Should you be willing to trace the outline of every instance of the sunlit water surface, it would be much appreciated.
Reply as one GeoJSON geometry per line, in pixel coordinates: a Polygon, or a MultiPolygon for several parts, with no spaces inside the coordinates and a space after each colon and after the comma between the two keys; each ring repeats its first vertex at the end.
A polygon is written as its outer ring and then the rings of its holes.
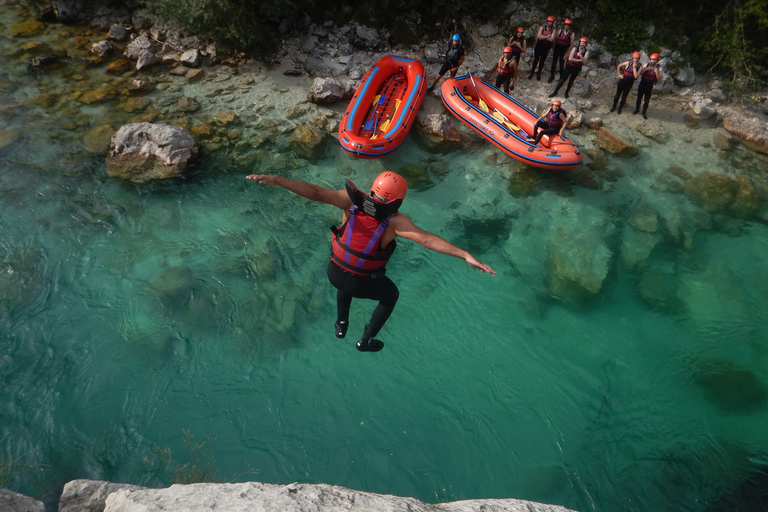
{"type": "MultiPolygon", "coordinates": [[[[217,480],[326,483],[437,502],[474,498],[519,498],[559,504],[581,511],[704,511],[741,492],[768,463],[768,412],[764,396],[768,351],[766,320],[768,308],[768,229],[760,223],[742,223],[737,233],[698,231],[689,250],[661,243],[649,260],[684,285],[677,292],[685,305],[672,311],[650,307],[638,297],[637,276],[614,260],[600,296],[579,308],[547,295],[547,248],[552,224],[577,223],[584,212],[613,212],[616,224],[638,202],[644,174],[657,159],[674,158],[655,142],[635,159],[613,161],[625,176],[598,191],[572,187],[573,194],[557,193],[563,178],[546,174],[539,195],[518,199],[507,193],[507,177],[488,164],[489,147],[431,155],[410,138],[397,153],[375,162],[354,161],[332,142],[321,161],[285,173],[336,188],[348,177],[364,188],[382,168],[399,168],[409,162],[438,162],[450,171],[411,191],[402,209],[421,226],[469,249],[499,272],[496,278],[476,272],[460,261],[402,241],[388,269],[402,291],[396,311],[382,332],[383,352],[362,354],[353,348],[374,304],[355,301],[348,340],[334,338],[335,294],[325,277],[331,225],[340,219],[337,210],[243,179],[258,169],[226,165],[207,155],[186,178],[138,186],[105,176],[103,160],[74,145],[43,117],[30,132],[29,112],[17,109],[3,119],[25,128],[22,138],[0,151],[0,452],[14,466],[4,485],[27,494],[50,499],[69,479],[86,478],[165,486],[181,476],[214,469],[217,480]],[[701,311],[712,311],[712,322],[702,321],[701,311]]],[[[14,89],[3,100],[16,101],[25,89],[14,89]]],[[[668,194],[657,205],[688,200],[668,194]]]]}

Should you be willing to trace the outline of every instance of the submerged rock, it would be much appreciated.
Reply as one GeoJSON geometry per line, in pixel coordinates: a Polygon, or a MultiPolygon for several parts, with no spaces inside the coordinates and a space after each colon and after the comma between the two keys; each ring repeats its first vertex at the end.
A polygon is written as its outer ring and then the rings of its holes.
{"type": "Polygon", "coordinates": [[[768,400],[768,391],[765,386],[755,374],[728,361],[718,360],[704,363],[697,368],[693,376],[693,381],[701,390],[705,399],[713,405],[727,412],[736,413],[749,413],[763,408],[768,400]]]}
{"type": "Polygon", "coordinates": [[[724,209],[733,202],[736,194],[736,183],[730,177],[711,172],[705,172],[684,182],[684,193],[692,199],[705,210],[710,211],[719,211],[724,209]]]}
{"type": "Polygon", "coordinates": [[[110,176],[125,178],[135,182],[143,182],[153,179],[164,179],[178,176],[199,153],[198,147],[193,137],[187,130],[168,125],[145,123],[133,123],[121,127],[111,139],[110,152],[107,158],[107,171],[110,176]]]}
{"type": "Polygon", "coordinates": [[[289,145],[290,149],[298,156],[307,160],[314,161],[322,155],[325,149],[325,133],[318,129],[307,125],[299,125],[290,136],[289,145]]]}
{"type": "Polygon", "coordinates": [[[569,302],[580,303],[592,298],[600,292],[604,281],[607,276],[613,254],[600,237],[595,233],[568,228],[564,224],[554,231],[548,245],[549,261],[549,290],[551,294],[569,302]]]}

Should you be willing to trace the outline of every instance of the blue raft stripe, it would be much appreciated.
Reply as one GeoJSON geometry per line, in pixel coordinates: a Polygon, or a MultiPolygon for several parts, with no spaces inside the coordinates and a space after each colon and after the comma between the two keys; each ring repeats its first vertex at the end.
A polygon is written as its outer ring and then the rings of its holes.
{"type": "Polygon", "coordinates": [[[358,108],[360,107],[360,104],[365,96],[368,89],[374,77],[379,70],[380,69],[374,65],[368,78],[364,83],[364,87],[359,94],[358,97],[349,113],[347,121],[347,126],[346,130],[352,133],[354,133],[353,121],[358,108]]]}
{"type": "MultiPolygon", "coordinates": [[[[480,134],[492,141],[495,144],[516,155],[525,161],[537,163],[545,163],[548,165],[573,166],[576,162],[571,163],[549,162],[531,158],[501,143],[498,138],[489,134],[473,128],[480,134]]],[[[500,122],[494,117],[477,108],[463,97],[463,95],[457,86],[454,86],[454,92],[469,106],[474,110],[493,122],[497,126],[509,134],[524,142],[529,146],[539,147],[523,139],[513,131],[509,129],[500,122]]],[[[447,102],[442,102],[453,112],[456,117],[463,119],[465,118],[458,112],[447,102]]],[[[469,123],[470,126],[474,127],[473,123],[469,123]]]]}

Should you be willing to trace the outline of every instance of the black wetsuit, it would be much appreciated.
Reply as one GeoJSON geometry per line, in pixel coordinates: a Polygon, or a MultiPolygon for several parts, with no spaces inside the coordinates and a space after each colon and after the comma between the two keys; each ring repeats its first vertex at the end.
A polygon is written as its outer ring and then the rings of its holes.
{"type": "Polygon", "coordinates": [[[649,102],[653,88],[657,80],[656,68],[657,70],[660,66],[656,64],[656,67],[646,71],[642,74],[638,88],[636,107],[635,114],[639,112],[641,104],[644,98],[642,113],[645,117],[647,111],[649,102]]]}
{"type": "Polygon", "coordinates": [[[369,339],[375,337],[389,318],[399,298],[399,290],[392,280],[382,274],[375,277],[357,275],[344,270],[332,261],[329,261],[327,272],[328,279],[337,290],[337,321],[348,322],[351,303],[353,298],[360,298],[380,301],[374,310],[369,322],[365,327],[364,338],[369,339]]]}
{"type": "MultiPolygon", "coordinates": [[[[540,78],[540,74],[544,66],[547,55],[552,47],[552,43],[545,41],[541,41],[537,40],[534,47],[534,58],[529,78],[531,78],[535,71],[537,74],[537,78],[540,78]]],[[[542,35],[549,35],[554,31],[554,27],[548,31],[546,29],[546,25],[543,24],[542,35]]]]}
{"type": "Polygon", "coordinates": [[[571,39],[573,32],[565,33],[563,28],[555,40],[555,44],[553,50],[553,60],[551,66],[551,74],[550,81],[554,78],[559,62],[559,73],[561,78],[563,76],[565,56],[571,45],[571,39]]]}
{"type": "MultiPolygon", "coordinates": [[[[622,76],[617,85],[617,90],[613,101],[613,105],[611,111],[615,110],[618,103],[618,112],[621,113],[626,101],[628,95],[635,81],[634,75],[632,71],[632,65],[630,60],[630,64],[623,71],[622,76]]],[[[637,67],[641,66],[638,62],[637,67]]]]}

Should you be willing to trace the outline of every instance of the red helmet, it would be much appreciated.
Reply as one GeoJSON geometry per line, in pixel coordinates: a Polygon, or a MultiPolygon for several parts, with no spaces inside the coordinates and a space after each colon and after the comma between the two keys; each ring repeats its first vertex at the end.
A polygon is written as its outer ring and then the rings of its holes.
{"type": "Polygon", "coordinates": [[[546,22],[547,21],[555,22],[555,17],[553,16],[549,16],[546,18],[546,22]]]}
{"type": "Polygon", "coordinates": [[[580,44],[581,42],[588,43],[589,41],[590,40],[586,37],[581,37],[579,40],[580,44]]]}
{"type": "Polygon", "coordinates": [[[518,27],[516,30],[517,34],[518,33],[524,32],[524,28],[522,27],[518,27]]]}
{"type": "Polygon", "coordinates": [[[389,171],[383,172],[375,179],[371,188],[371,195],[376,195],[388,202],[397,199],[404,199],[407,192],[407,184],[405,179],[397,173],[389,171]]]}
{"type": "Polygon", "coordinates": [[[567,24],[572,24],[572,20],[568,18],[566,18],[563,23],[564,25],[567,24]]]}
{"type": "Polygon", "coordinates": [[[658,53],[654,53],[649,56],[649,59],[653,59],[658,60],[660,59],[660,57],[658,53]]]}
{"type": "Polygon", "coordinates": [[[513,51],[511,47],[507,46],[503,49],[503,53],[512,53],[513,51]]]}
{"type": "Polygon", "coordinates": [[[555,100],[552,102],[552,106],[555,107],[555,105],[558,109],[562,105],[560,100],[555,100]]]}
{"type": "Polygon", "coordinates": [[[637,58],[637,59],[641,58],[641,56],[640,52],[635,52],[632,54],[632,58],[634,59],[637,58]]]}

